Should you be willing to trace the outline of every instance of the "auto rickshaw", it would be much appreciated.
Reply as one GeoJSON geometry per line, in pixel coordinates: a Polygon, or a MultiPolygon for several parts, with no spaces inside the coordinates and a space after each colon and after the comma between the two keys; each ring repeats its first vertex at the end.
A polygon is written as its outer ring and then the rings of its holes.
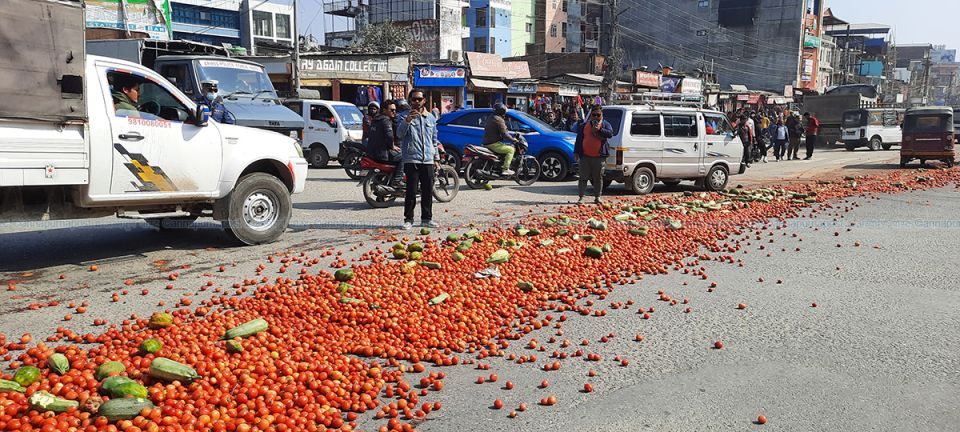
{"type": "Polygon", "coordinates": [[[955,163],[956,156],[953,118],[954,114],[953,109],[949,107],[919,107],[907,110],[902,126],[902,138],[900,166],[904,168],[908,162],[918,158],[922,166],[928,160],[940,160],[949,167],[955,163]]]}

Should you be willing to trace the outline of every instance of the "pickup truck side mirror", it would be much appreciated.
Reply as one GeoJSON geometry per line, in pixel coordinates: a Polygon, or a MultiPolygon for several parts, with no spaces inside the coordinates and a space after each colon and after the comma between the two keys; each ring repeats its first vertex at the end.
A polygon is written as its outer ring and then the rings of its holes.
{"type": "Polygon", "coordinates": [[[195,113],[194,120],[197,126],[202,127],[206,126],[208,124],[210,116],[210,107],[205,104],[199,104],[195,113]]]}

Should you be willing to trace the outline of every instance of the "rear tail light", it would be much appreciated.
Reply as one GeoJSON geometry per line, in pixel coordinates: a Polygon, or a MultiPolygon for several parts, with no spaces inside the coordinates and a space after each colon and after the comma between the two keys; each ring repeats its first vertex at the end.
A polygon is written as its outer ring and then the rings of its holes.
{"type": "Polygon", "coordinates": [[[623,158],[624,154],[623,150],[618,149],[616,152],[616,164],[619,166],[623,164],[623,158]]]}

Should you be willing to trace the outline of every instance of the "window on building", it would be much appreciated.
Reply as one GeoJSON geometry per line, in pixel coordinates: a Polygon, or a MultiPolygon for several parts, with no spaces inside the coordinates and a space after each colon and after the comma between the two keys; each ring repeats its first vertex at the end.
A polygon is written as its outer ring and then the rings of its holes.
{"type": "Polygon", "coordinates": [[[709,8],[710,6],[710,0],[698,0],[698,7],[701,8],[709,8]]]}
{"type": "Polygon", "coordinates": [[[273,18],[271,13],[260,11],[253,11],[254,31],[254,36],[273,37],[274,34],[273,29],[273,18]]]}
{"type": "Polygon", "coordinates": [[[290,15],[280,14],[275,15],[276,21],[276,37],[279,38],[290,39],[291,37],[290,15]]]}
{"type": "Polygon", "coordinates": [[[465,28],[468,27],[468,21],[467,19],[468,15],[469,7],[464,7],[462,8],[461,17],[461,26],[465,28]]]}
{"type": "Polygon", "coordinates": [[[496,39],[492,37],[491,36],[489,43],[489,53],[494,54],[496,53],[496,39]]]}
{"type": "Polygon", "coordinates": [[[664,129],[664,135],[667,137],[698,137],[698,128],[696,120],[693,115],[663,115],[664,129]]]}
{"type": "Polygon", "coordinates": [[[659,137],[661,134],[661,120],[659,114],[633,114],[630,133],[634,136],[655,136],[659,137]]]}
{"type": "Polygon", "coordinates": [[[478,37],[474,39],[474,47],[473,51],[478,52],[487,52],[487,37],[478,37]]]}
{"type": "Polygon", "coordinates": [[[567,35],[567,23],[565,22],[564,21],[561,25],[561,36],[565,38],[567,35]]]}
{"type": "Polygon", "coordinates": [[[533,31],[533,24],[528,22],[528,23],[525,24],[525,27],[526,33],[532,33],[533,31]]]}
{"type": "Polygon", "coordinates": [[[490,12],[490,18],[489,20],[490,28],[495,28],[497,23],[498,14],[496,9],[491,7],[489,10],[490,12]]]}
{"type": "Polygon", "coordinates": [[[556,37],[557,35],[557,28],[555,24],[551,24],[550,29],[550,37],[556,37]]]}
{"type": "Polygon", "coordinates": [[[476,11],[475,26],[481,28],[487,27],[488,15],[488,8],[477,8],[476,11]]]}
{"type": "Polygon", "coordinates": [[[561,10],[564,12],[567,12],[568,10],[568,0],[562,0],[561,10]]]}

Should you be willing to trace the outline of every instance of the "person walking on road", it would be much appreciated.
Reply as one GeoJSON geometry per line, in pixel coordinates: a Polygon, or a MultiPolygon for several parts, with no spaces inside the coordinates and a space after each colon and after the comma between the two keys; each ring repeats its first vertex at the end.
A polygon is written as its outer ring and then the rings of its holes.
{"type": "Polygon", "coordinates": [[[753,129],[748,121],[747,115],[741,115],[736,127],[737,133],[741,141],[743,148],[743,153],[742,164],[748,168],[751,166],[751,151],[753,147],[753,129]]]}
{"type": "Polygon", "coordinates": [[[424,108],[424,91],[413,88],[408,95],[410,110],[397,117],[399,125],[396,137],[400,140],[401,158],[407,179],[406,187],[403,230],[408,230],[413,227],[418,185],[421,193],[421,222],[424,227],[436,227],[440,226],[433,220],[432,208],[434,175],[440,161],[438,134],[436,120],[432,114],[424,108]]]}
{"type": "Polygon", "coordinates": [[[794,160],[798,159],[798,154],[803,132],[802,124],[796,113],[792,113],[787,119],[785,124],[787,128],[789,136],[789,146],[787,149],[787,160],[794,160]]]}
{"type": "Polygon", "coordinates": [[[600,105],[592,107],[590,120],[582,125],[577,132],[577,136],[574,151],[574,158],[579,162],[579,177],[578,188],[579,198],[578,203],[583,203],[588,180],[593,184],[595,203],[600,205],[602,196],[603,182],[603,163],[609,155],[608,139],[613,136],[612,125],[603,119],[603,111],[600,105]]]}
{"type": "Polygon", "coordinates": [[[814,152],[814,148],[819,134],[820,126],[820,121],[808,112],[803,115],[806,125],[806,156],[803,160],[810,160],[814,152]]]}
{"type": "Polygon", "coordinates": [[[778,119],[773,127],[774,153],[775,158],[778,162],[782,160],[784,155],[789,137],[789,132],[782,119],[778,119]]]}

